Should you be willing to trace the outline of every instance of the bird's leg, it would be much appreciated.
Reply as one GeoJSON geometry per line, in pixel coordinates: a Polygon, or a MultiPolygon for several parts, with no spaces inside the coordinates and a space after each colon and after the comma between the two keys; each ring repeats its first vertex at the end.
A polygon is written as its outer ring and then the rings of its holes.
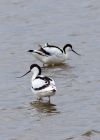
{"type": "Polygon", "coordinates": [[[43,63],[43,67],[45,68],[45,63],[43,63]]]}
{"type": "Polygon", "coordinates": [[[56,64],[52,64],[52,67],[56,66],[54,65],[56,64]]]}
{"type": "Polygon", "coordinates": [[[47,66],[44,62],[43,64],[43,68],[46,68],[47,66]]]}
{"type": "Polygon", "coordinates": [[[37,98],[40,103],[42,100],[41,96],[40,98],[37,98]]]}
{"type": "Polygon", "coordinates": [[[49,100],[48,101],[50,105],[50,96],[48,96],[49,100]]]}

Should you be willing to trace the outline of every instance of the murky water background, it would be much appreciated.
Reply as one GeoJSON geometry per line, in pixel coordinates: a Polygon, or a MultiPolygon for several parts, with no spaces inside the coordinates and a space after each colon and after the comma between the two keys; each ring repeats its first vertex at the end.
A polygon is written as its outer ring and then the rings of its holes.
{"type": "Polygon", "coordinates": [[[77,140],[100,140],[100,0],[85,0],[84,1],[78,0],[74,1],[70,0],[62,0],[64,1],[57,0],[15,0],[0,0],[0,140],[70,140],[68,139],[77,140]],[[48,75],[55,79],[56,85],[58,90],[56,96],[51,98],[51,105],[44,103],[38,104],[35,99],[30,89],[30,82],[31,74],[21,79],[16,79],[16,76],[19,76],[27,71],[32,63],[37,63],[43,66],[40,62],[27,53],[27,50],[37,48],[39,43],[43,44],[48,41],[51,44],[62,46],[67,43],[71,43],[74,49],[82,55],[80,57],[70,52],[70,59],[66,61],[66,65],[60,66],[61,67],[49,68],[43,69],[43,74],[48,75]]]}

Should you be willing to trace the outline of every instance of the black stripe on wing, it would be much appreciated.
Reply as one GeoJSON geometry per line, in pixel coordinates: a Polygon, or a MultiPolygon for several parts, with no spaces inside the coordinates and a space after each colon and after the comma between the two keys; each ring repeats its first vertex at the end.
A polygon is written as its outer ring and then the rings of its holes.
{"type": "Polygon", "coordinates": [[[42,56],[46,56],[45,55],[39,52],[34,52],[42,56]]]}
{"type": "Polygon", "coordinates": [[[47,47],[53,48],[57,48],[58,49],[63,53],[63,50],[58,47],[59,46],[49,45],[47,42],[47,47]]]}
{"type": "MultiPolygon", "coordinates": [[[[49,79],[51,78],[44,76],[46,77],[41,77],[37,76],[36,79],[40,79],[45,81],[45,85],[42,86],[38,88],[34,88],[34,90],[40,90],[44,89],[50,85],[50,81],[52,81],[52,79],[49,79]]],[[[32,88],[33,88],[33,87],[32,86],[32,88]]]]}
{"type": "Polygon", "coordinates": [[[41,47],[40,47],[39,51],[40,51],[46,54],[47,55],[51,55],[51,54],[41,47]]]}

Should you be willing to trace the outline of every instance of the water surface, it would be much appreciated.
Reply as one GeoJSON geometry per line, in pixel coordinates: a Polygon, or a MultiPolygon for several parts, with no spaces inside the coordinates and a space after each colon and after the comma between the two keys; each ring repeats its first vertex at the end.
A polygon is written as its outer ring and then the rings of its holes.
{"type": "Polygon", "coordinates": [[[65,1],[55,0],[46,0],[42,1],[30,0],[0,0],[0,139],[5,140],[51,140],[70,140],[68,139],[77,140],[89,140],[91,139],[96,140],[100,140],[100,70],[100,13],[100,1],[98,0],[93,1],[89,0],[83,0],[85,1],[78,0],[74,1],[70,0],[65,1]],[[38,43],[43,44],[46,42],[63,47],[67,43],[71,43],[76,51],[82,55],[80,57],[70,52],[70,59],[66,61],[65,65],[47,68],[43,69],[43,74],[50,76],[55,80],[57,88],[57,92],[55,96],[51,98],[51,103],[49,106],[46,102],[38,104],[33,94],[30,89],[30,82],[31,74],[21,79],[16,79],[16,76],[19,76],[27,71],[32,63],[37,63],[43,66],[40,62],[27,53],[27,50],[32,49],[38,48],[38,43]]]}

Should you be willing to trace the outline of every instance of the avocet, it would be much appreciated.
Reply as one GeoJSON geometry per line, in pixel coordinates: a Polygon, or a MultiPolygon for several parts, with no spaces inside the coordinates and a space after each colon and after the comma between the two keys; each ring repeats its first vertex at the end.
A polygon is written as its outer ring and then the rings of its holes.
{"type": "Polygon", "coordinates": [[[58,46],[50,45],[48,43],[44,45],[44,46],[43,48],[40,44],[39,46],[41,47],[37,50],[28,50],[28,52],[32,53],[34,56],[44,64],[53,65],[62,63],[67,59],[69,55],[69,51],[71,51],[78,55],[81,55],[79,54],[74,50],[73,49],[71,44],[67,44],[62,48],[64,49],[59,48],[58,46]]]}
{"type": "Polygon", "coordinates": [[[49,99],[49,103],[50,101],[50,96],[51,96],[55,95],[56,89],[55,83],[53,79],[46,76],[41,75],[41,68],[40,66],[36,64],[32,64],[30,67],[30,70],[23,75],[17,78],[25,77],[24,76],[31,72],[33,73],[31,81],[32,87],[31,85],[32,92],[36,95],[39,100],[40,100],[44,97],[48,97],[49,99]]]}

